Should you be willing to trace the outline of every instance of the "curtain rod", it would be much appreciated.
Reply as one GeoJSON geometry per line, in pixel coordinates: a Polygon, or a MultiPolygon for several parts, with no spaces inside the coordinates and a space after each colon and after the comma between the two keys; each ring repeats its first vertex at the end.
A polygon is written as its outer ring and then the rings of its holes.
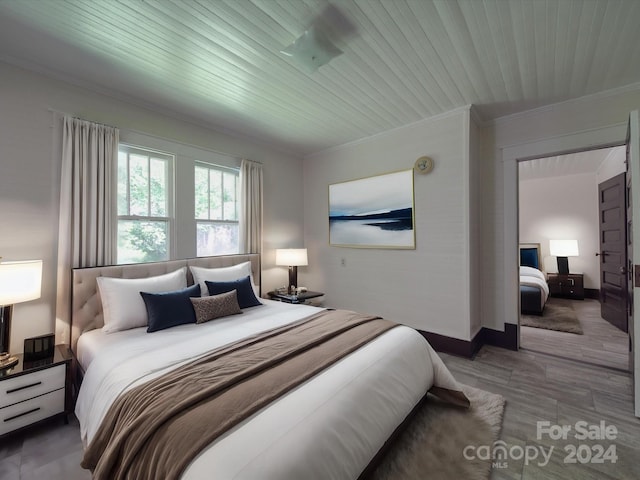
{"type": "Polygon", "coordinates": [[[101,122],[97,122],[93,120],[89,120],[67,112],[65,112],[51,108],[46,109],[52,113],[62,115],[66,117],[70,117],[76,120],[78,120],[88,122],[105,126],[111,128],[119,129],[119,127],[101,122]]]}
{"type": "Polygon", "coordinates": [[[219,155],[241,160],[245,157],[238,155],[220,151],[204,146],[186,142],[176,139],[163,137],[156,134],[129,128],[121,129],[123,131],[146,136],[155,138],[162,141],[174,143],[202,150],[205,150],[219,155]]]}
{"type": "MultiPolygon", "coordinates": [[[[216,150],[206,147],[189,143],[175,139],[168,139],[151,133],[129,128],[122,129],[122,128],[101,123],[103,125],[113,128],[117,128],[121,131],[129,132],[142,135],[150,136],[159,140],[176,143],[190,147],[209,151],[216,154],[241,160],[246,159],[258,164],[263,165],[263,163],[258,161],[247,159],[245,157],[216,150]]],[[[49,107],[47,111],[65,116],[73,117],[72,118],[84,121],[90,121],[69,113],[49,107]]],[[[96,124],[100,122],[92,122],[96,124]]]]}

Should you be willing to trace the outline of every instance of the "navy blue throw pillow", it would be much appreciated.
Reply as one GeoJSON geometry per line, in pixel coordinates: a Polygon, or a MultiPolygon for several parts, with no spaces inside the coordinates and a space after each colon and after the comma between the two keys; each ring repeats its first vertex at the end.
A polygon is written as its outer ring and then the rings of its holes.
{"type": "Polygon", "coordinates": [[[192,323],[196,323],[195,312],[189,297],[200,297],[200,286],[197,284],[181,290],[161,293],[154,293],[140,292],[146,306],[148,317],[148,325],[147,332],[149,333],[173,327],[178,325],[192,323]]]}
{"type": "Polygon", "coordinates": [[[245,308],[262,305],[260,301],[256,297],[251,284],[250,275],[238,280],[222,282],[215,282],[205,281],[210,295],[215,295],[229,292],[233,290],[237,290],[237,297],[240,308],[245,308]]]}

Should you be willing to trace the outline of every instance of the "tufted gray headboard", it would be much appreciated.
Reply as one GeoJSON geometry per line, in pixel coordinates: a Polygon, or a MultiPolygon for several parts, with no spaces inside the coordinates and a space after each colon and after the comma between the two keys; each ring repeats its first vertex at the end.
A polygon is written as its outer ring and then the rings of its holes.
{"type": "MultiPolygon", "coordinates": [[[[72,274],[72,309],[70,330],[71,334],[70,342],[71,348],[75,352],[78,339],[83,332],[103,327],[103,321],[102,305],[98,294],[96,278],[100,276],[123,278],[140,278],[165,274],[176,270],[184,266],[192,265],[207,268],[213,268],[231,266],[251,260],[252,273],[255,284],[259,289],[261,277],[260,254],[245,254],[239,255],[219,256],[161,262],[73,269],[72,274]]],[[[194,284],[191,271],[187,270],[187,280],[188,286],[194,284]]]]}

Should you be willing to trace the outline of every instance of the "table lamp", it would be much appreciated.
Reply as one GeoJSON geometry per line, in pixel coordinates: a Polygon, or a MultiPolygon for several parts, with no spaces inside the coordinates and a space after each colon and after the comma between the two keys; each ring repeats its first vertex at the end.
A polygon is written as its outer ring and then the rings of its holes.
{"type": "Polygon", "coordinates": [[[41,294],[42,266],[42,260],[31,260],[29,261],[0,262],[0,369],[9,367],[18,362],[18,358],[9,354],[10,333],[12,312],[14,304],[28,301],[40,298],[41,294]]]}
{"type": "Polygon", "coordinates": [[[550,254],[557,257],[558,274],[569,274],[568,257],[573,256],[579,256],[577,240],[550,240],[550,254]]]}
{"type": "Polygon", "coordinates": [[[276,249],[276,265],[281,266],[289,266],[289,274],[288,293],[292,294],[297,285],[297,266],[304,266],[308,265],[307,248],[303,248],[301,249],[276,249]]]}

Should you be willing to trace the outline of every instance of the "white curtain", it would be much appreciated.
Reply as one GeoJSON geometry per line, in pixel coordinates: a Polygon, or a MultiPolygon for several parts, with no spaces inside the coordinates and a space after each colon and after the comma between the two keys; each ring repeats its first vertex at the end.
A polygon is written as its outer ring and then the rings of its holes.
{"type": "Polygon", "coordinates": [[[113,264],[116,260],[117,212],[117,199],[116,194],[119,129],[65,116],[63,120],[60,203],[57,282],[56,331],[60,336],[59,341],[67,342],[69,337],[69,324],[71,308],[71,268],[96,266],[113,264]]]}
{"type": "Polygon", "coordinates": [[[261,253],[262,249],[262,231],[263,173],[262,164],[248,160],[242,160],[240,174],[241,205],[240,226],[240,253],[261,253]]]}

